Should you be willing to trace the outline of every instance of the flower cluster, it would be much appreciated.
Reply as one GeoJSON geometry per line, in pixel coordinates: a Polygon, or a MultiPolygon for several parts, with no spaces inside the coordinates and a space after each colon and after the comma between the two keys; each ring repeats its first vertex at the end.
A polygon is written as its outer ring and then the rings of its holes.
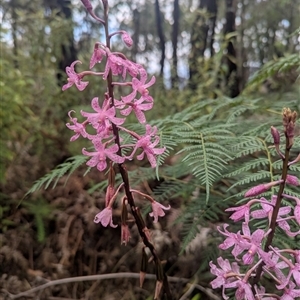
{"type": "Polygon", "coordinates": [[[110,71],[114,76],[121,75],[124,80],[128,77],[127,74],[131,75],[131,81],[113,82],[113,86],[131,86],[132,92],[119,100],[115,99],[108,92],[105,94],[101,106],[98,97],[93,98],[91,102],[91,106],[94,112],[80,112],[85,119],[81,124],[77,119],[70,114],[75,111],[69,111],[70,123],[66,124],[68,128],[76,133],[71,137],[71,141],[74,141],[80,137],[90,140],[94,146],[95,151],[89,152],[85,149],[82,150],[83,154],[92,157],[86,164],[91,167],[97,166],[98,170],[103,172],[107,167],[107,158],[112,161],[118,164],[123,163],[126,159],[131,160],[139,148],[143,151],[136,158],[142,160],[145,154],[149,161],[152,167],[156,167],[156,156],[163,153],[166,148],[157,146],[161,140],[157,134],[157,128],[146,123],[145,111],[152,109],[153,105],[153,98],[150,96],[147,88],[154,84],[155,80],[154,75],[147,84],[147,72],[142,66],[132,62],[123,55],[119,53],[110,52],[109,48],[100,43],[96,43],[89,67],[93,67],[97,62],[101,62],[104,57],[106,57],[105,71],[98,73],[87,71],[77,74],[74,69],[75,64],[80,61],[73,62],[71,66],[66,68],[67,73],[69,77],[67,84],[63,86],[63,90],[70,88],[74,83],[80,91],[85,89],[89,82],[83,82],[82,78],[87,75],[97,75],[101,74],[106,81],[110,71]],[[142,136],[121,126],[125,122],[125,118],[117,117],[117,110],[122,116],[127,116],[134,112],[137,119],[145,128],[145,134],[142,136]],[[124,145],[119,145],[116,141],[116,136],[114,130],[114,125],[117,131],[122,131],[132,137],[133,143],[124,145]],[[121,148],[127,148],[132,147],[133,151],[129,156],[122,156],[121,148]],[[93,128],[95,134],[89,134],[87,130],[88,126],[93,128]]]}
{"type": "Polygon", "coordinates": [[[284,108],[283,113],[284,132],[286,139],[286,150],[284,154],[280,150],[280,132],[272,126],[271,131],[275,148],[283,163],[283,170],[281,179],[265,184],[260,184],[250,189],[245,193],[245,197],[255,197],[267,191],[276,185],[280,186],[278,194],[272,195],[270,200],[263,197],[251,199],[243,205],[226,209],[226,211],[232,213],[230,217],[234,222],[243,221],[241,230],[236,233],[228,231],[228,224],[218,227],[218,231],[226,238],[218,247],[224,250],[231,248],[231,253],[236,261],[231,264],[227,259],[220,257],[217,260],[219,267],[210,261],[211,273],[217,277],[211,282],[212,288],[222,288],[223,299],[229,299],[226,295],[226,289],[236,289],[235,296],[236,300],[275,299],[291,300],[300,297],[300,249],[280,249],[272,247],[272,242],[275,232],[275,227],[279,227],[288,237],[293,238],[300,235],[300,230],[292,231],[290,226],[292,222],[300,229],[300,197],[283,193],[285,185],[300,186],[300,181],[296,176],[287,174],[287,169],[300,161],[300,153],[294,161],[289,161],[289,150],[293,146],[294,126],[296,119],[296,113],[284,108]],[[278,293],[274,294],[275,288],[267,293],[265,287],[259,285],[262,276],[268,276],[274,280],[278,293]],[[268,219],[266,229],[251,230],[250,224],[253,219],[268,219]],[[247,272],[240,272],[240,266],[244,266],[247,272]],[[282,199],[289,205],[283,206],[282,199]]]}
{"type": "MultiPolygon", "coordinates": [[[[128,177],[128,173],[124,165],[125,160],[131,160],[135,157],[139,160],[147,158],[152,168],[157,167],[157,156],[165,153],[165,147],[160,147],[160,138],[156,126],[152,126],[146,122],[145,112],[153,108],[154,100],[148,90],[155,82],[155,77],[148,78],[147,72],[141,65],[131,61],[122,53],[112,51],[110,45],[113,36],[120,35],[126,47],[131,47],[133,42],[129,34],[125,31],[121,30],[109,33],[108,18],[108,0],[102,0],[103,8],[103,19],[96,15],[89,0],[81,0],[91,17],[104,26],[105,38],[105,43],[96,42],[89,63],[89,71],[76,72],[75,67],[81,61],[77,60],[65,69],[68,76],[68,83],[61,87],[63,91],[75,85],[79,91],[83,91],[88,85],[89,81],[83,81],[86,76],[98,76],[106,82],[107,89],[102,99],[95,96],[91,101],[92,112],[80,111],[83,121],[79,122],[72,109],[69,113],[70,122],[65,125],[74,132],[71,142],[81,138],[88,140],[94,149],[83,148],[82,153],[90,158],[86,164],[90,167],[96,167],[100,171],[106,170],[109,164],[108,183],[105,199],[105,208],[94,217],[94,223],[100,223],[105,227],[110,226],[116,229],[117,225],[113,221],[113,205],[122,187],[126,193],[122,196],[121,233],[121,244],[127,244],[130,238],[130,233],[127,206],[129,206],[141,237],[144,244],[150,251],[157,270],[157,279],[154,299],[157,299],[163,286],[166,294],[171,295],[165,273],[154,246],[151,241],[151,236],[138,207],[136,206],[133,194],[138,195],[151,203],[152,209],[150,215],[157,223],[159,217],[163,217],[170,206],[165,206],[155,201],[152,197],[131,188],[128,177]],[[133,114],[144,129],[140,134],[126,128],[126,117],[133,114]],[[119,170],[123,182],[116,189],[115,184],[115,169],[119,170]],[[115,86],[120,91],[125,86],[127,91],[125,95],[115,96],[115,86]],[[90,70],[96,67],[103,62],[102,70],[98,72],[90,70]]],[[[140,274],[144,274],[146,268],[142,266],[140,274]]],[[[141,285],[143,280],[141,275],[141,285]]]]}
{"type": "MultiPolygon", "coordinates": [[[[115,191],[113,164],[121,165],[127,160],[132,160],[135,156],[139,160],[147,158],[152,168],[157,167],[157,156],[164,153],[166,147],[159,147],[160,139],[157,128],[146,123],[145,112],[153,108],[154,101],[148,90],[156,81],[153,75],[149,81],[147,72],[141,65],[131,61],[123,53],[110,51],[110,39],[116,35],[120,35],[126,47],[131,47],[133,42],[130,36],[126,31],[121,30],[106,35],[106,44],[99,42],[95,43],[88,70],[77,73],[74,67],[82,62],[77,60],[67,67],[68,83],[62,87],[63,92],[75,85],[79,91],[83,91],[90,82],[82,80],[87,76],[100,76],[107,84],[107,90],[102,100],[95,96],[91,101],[92,112],[80,111],[83,122],[78,121],[73,110],[69,112],[70,123],[65,125],[75,133],[71,138],[71,143],[80,137],[89,140],[93,147],[92,152],[84,147],[81,152],[90,158],[86,164],[90,167],[96,167],[100,171],[105,171],[110,161],[109,176],[109,183],[106,194],[105,209],[95,216],[94,222],[105,226],[118,227],[113,222],[112,218],[113,214],[112,206],[123,183],[115,191]],[[133,113],[144,129],[145,134],[141,135],[124,127],[126,117],[133,113]],[[115,86],[130,88],[129,94],[116,99],[114,93],[115,86]],[[103,62],[101,73],[90,70],[103,62]],[[119,132],[130,137],[125,139],[131,143],[124,144],[119,132]],[[126,147],[126,154],[121,151],[126,147]],[[119,80],[113,82],[115,77],[119,80]]],[[[143,198],[151,202],[153,211],[150,215],[156,223],[159,217],[165,216],[164,210],[171,209],[158,203],[151,197],[143,194],[143,198]]],[[[94,12],[90,0],[81,0],[90,15],[108,29],[107,20],[107,1],[103,1],[104,19],[100,19],[94,12]]],[[[130,236],[127,224],[127,209],[122,218],[121,242],[126,244],[130,236]]],[[[133,199],[131,195],[132,190],[128,185],[126,191],[131,194],[124,196],[122,202],[124,212],[127,202],[127,198],[133,199]]],[[[133,203],[129,205],[134,208],[133,203]]]]}

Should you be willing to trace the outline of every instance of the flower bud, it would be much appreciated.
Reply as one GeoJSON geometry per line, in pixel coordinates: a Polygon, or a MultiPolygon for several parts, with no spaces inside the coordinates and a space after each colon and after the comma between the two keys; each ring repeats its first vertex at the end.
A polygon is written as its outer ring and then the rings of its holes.
{"type": "Polygon", "coordinates": [[[122,39],[124,43],[127,47],[131,48],[132,44],[133,46],[133,41],[131,37],[128,33],[124,31],[124,33],[122,35],[122,39]]]}
{"type": "Polygon", "coordinates": [[[300,181],[299,180],[296,176],[292,175],[287,175],[286,179],[286,183],[287,183],[294,186],[298,186],[300,185],[300,181]]]}
{"type": "Polygon", "coordinates": [[[273,138],[273,142],[275,146],[280,144],[280,134],[279,132],[275,127],[271,126],[271,133],[273,138]]]}
{"type": "Polygon", "coordinates": [[[283,122],[284,130],[285,134],[289,141],[289,147],[292,147],[293,143],[294,136],[295,132],[295,126],[297,115],[296,111],[293,111],[293,112],[288,108],[284,108],[283,111],[282,116],[283,114],[283,122]]]}
{"type": "Polygon", "coordinates": [[[244,196],[247,197],[251,197],[256,196],[265,192],[269,190],[270,188],[279,184],[282,183],[282,180],[277,180],[279,181],[275,181],[265,184],[261,184],[254,187],[253,187],[246,192],[244,196]]]}

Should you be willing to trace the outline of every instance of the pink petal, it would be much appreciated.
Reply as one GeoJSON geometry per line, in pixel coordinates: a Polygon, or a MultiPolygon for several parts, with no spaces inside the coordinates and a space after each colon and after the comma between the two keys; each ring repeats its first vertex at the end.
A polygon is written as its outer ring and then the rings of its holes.
{"type": "Polygon", "coordinates": [[[252,212],[251,211],[251,216],[256,219],[259,219],[267,217],[269,215],[264,211],[266,210],[257,210],[252,212]]]}
{"type": "Polygon", "coordinates": [[[129,108],[124,109],[121,111],[120,111],[122,115],[128,116],[131,112],[132,110],[132,106],[127,107],[129,108]]]}
{"type": "Polygon", "coordinates": [[[114,162],[120,164],[124,162],[125,161],[125,157],[121,157],[121,156],[115,154],[107,153],[107,156],[114,162]]]}
{"type": "Polygon", "coordinates": [[[95,156],[93,157],[85,164],[91,167],[93,167],[97,165],[99,161],[97,157],[95,156]]]}
{"type": "Polygon", "coordinates": [[[86,148],[83,148],[82,151],[83,154],[87,156],[94,156],[98,153],[96,152],[89,152],[84,149],[86,148]]]}
{"type": "Polygon", "coordinates": [[[102,112],[102,110],[99,104],[98,97],[96,97],[92,99],[91,103],[92,109],[93,107],[94,111],[98,112],[102,112]]]}
{"type": "Polygon", "coordinates": [[[300,223],[300,206],[298,205],[297,205],[294,210],[294,214],[295,218],[299,225],[300,223]]]}
{"type": "Polygon", "coordinates": [[[279,214],[280,216],[289,214],[291,210],[291,207],[287,206],[285,207],[281,207],[279,210],[279,214]]]}
{"type": "Polygon", "coordinates": [[[63,85],[62,90],[63,91],[64,91],[72,86],[73,86],[74,82],[68,82],[67,84],[63,85]]]}
{"type": "Polygon", "coordinates": [[[86,82],[78,81],[80,82],[75,82],[76,85],[79,91],[83,91],[89,83],[90,82],[86,82]]]}
{"type": "Polygon", "coordinates": [[[134,109],[135,114],[138,120],[141,124],[144,124],[146,121],[145,115],[141,110],[136,108],[137,109],[134,109]]]}
{"type": "Polygon", "coordinates": [[[145,90],[146,89],[151,86],[156,82],[156,80],[155,76],[152,76],[151,80],[146,84],[144,86],[145,90]]]}
{"type": "Polygon", "coordinates": [[[100,171],[102,171],[106,169],[107,165],[106,160],[101,160],[99,161],[98,159],[97,169],[100,171]]]}

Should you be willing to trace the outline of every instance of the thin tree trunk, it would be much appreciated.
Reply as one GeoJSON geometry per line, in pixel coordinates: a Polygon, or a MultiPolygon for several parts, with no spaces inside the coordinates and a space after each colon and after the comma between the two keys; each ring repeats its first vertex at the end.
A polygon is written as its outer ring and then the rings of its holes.
{"type": "Polygon", "coordinates": [[[16,8],[16,4],[15,0],[13,0],[11,1],[12,13],[12,28],[13,46],[13,51],[14,57],[13,62],[14,60],[14,67],[17,69],[19,67],[18,58],[17,59],[18,53],[18,49],[17,32],[17,19],[16,8]]]}
{"type": "Polygon", "coordinates": [[[209,22],[210,32],[210,52],[211,58],[214,54],[214,50],[213,46],[214,42],[215,30],[218,9],[216,0],[211,0],[209,3],[208,10],[212,15],[210,18],[209,22]]]}
{"type": "MultiPolygon", "coordinates": [[[[57,73],[57,77],[59,84],[62,84],[61,80],[64,78],[61,74],[65,72],[65,68],[71,64],[71,63],[77,59],[77,52],[74,44],[74,40],[73,27],[70,27],[70,30],[65,38],[66,42],[62,43],[61,46],[62,55],[61,58],[58,63],[59,72],[57,73]]],[[[69,20],[73,20],[72,19],[71,0],[45,0],[45,6],[50,8],[52,10],[56,9],[59,13],[59,15],[64,17],[69,20]]]]}
{"type": "Polygon", "coordinates": [[[213,49],[214,37],[215,31],[215,27],[217,11],[217,4],[216,0],[199,0],[199,9],[192,27],[191,38],[191,50],[189,58],[189,66],[190,76],[189,85],[191,89],[196,89],[199,78],[199,57],[203,57],[208,44],[210,50],[211,56],[214,54],[213,49]],[[206,9],[210,16],[209,18],[203,17],[201,10],[206,9]]]}
{"type": "Polygon", "coordinates": [[[246,7],[245,0],[240,0],[241,8],[240,17],[239,15],[241,22],[239,28],[237,44],[237,75],[239,79],[239,91],[242,91],[244,88],[249,75],[249,67],[247,67],[247,51],[245,47],[244,46],[244,39],[245,21],[246,7]]]}
{"type": "MultiPolygon", "coordinates": [[[[239,83],[237,73],[237,66],[236,61],[237,57],[234,45],[232,39],[228,42],[227,49],[227,59],[226,57],[228,67],[227,80],[227,85],[229,89],[229,93],[231,97],[235,97],[238,96],[239,92],[239,83]]],[[[224,30],[224,34],[226,35],[227,34],[235,31],[235,18],[236,4],[236,0],[226,0],[226,22],[224,30]]]]}
{"type": "Polygon", "coordinates": [[[173,24],[172,37],[172,41],[173,53],[172,58],[173,64],[171,72],[171,83],[173,88],[178,88],[178,76],[177,69],[178,65],[177,48],[178,41],[179,27],[180,12],[179,9],[179,0],[174,0],[173,19],[174,23],[173,24]]]}
{"type": "Polygon", "coordinates": [[[161,57],[160,62],[160,67],[161,65],[160,72],[160,76],[163,77],[164,70],[165,54],[165,39],[163,31],[163,26],[160,8],[158,0],[155,0],[155,7],[156,21],[156,25],[160,42],[161,57]]]}

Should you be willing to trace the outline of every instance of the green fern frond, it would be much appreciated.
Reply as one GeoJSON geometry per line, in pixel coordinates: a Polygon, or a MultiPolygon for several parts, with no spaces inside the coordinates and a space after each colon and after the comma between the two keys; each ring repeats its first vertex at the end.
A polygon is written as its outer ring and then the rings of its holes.
{"type": "Polygon", "coordinates": [[[262,84],[264,81],[278,73],[283,73],[287,72],[293,68],[298,68],[300,65],[300,57],[298,53],[294,53],[296,54],[289,54],[288,56],[279,58],[277,61],[271,61],[265,64],[259,71],[255,73],[248,83],[248,87],[253,87],[262,84]]]}
{"type": "Polygon", "coordinates": [[[258,184],[260,181],[261,183],[263,179],[265,183],[266,182],[269,182],[271,177],[271,176],[270,172],[262,170],[258,172],[249,174],[244,176],[244,177],[233,184],[228,190],[230,190],[235,187],[238,186],[246,185],[254,182],[258,184]]]}
{"type": "Polygon", "coordinates": [[[183,223],[183,228],[182,233],[183,237],[181,249],[181,254],[185,250],[188,245],[194,238],[199,232],[199,227],[207,225],[207,222],[215,222],[224,212],[226,205],[219,197],[212,197],[207,205],[203,196],[202,198],[200,193],[199,197],[194,198],[189,204],[184,211],[180,218],[177,219],[176,223],[183,223]]]}
{"type": "Polygon", "coordinates": [[[33,193],[39,190],[40,190],[43,186],[46,190],[50,185],[52,182],[53,184],[52,188],[55,188],[57,184],[59,179],[63,177],[67,172],[69,172],[68,177],[80,166],[87,161],[87,157],[82,155],[78,155],[73,157],[69,158],[63,163],[59,165],[54,169],[50,172],[41,178],[36,181],[31,188],[25,195],[25,197],[32,193],[33,193]]]}
{"type": "Polygon", "coordinates": [[[262,169],[268,166],[270,162],[269,161],[268,159],[264,157],[260,157],[249,161],[247,164],[240,166],[242,167],[234,168],[234,171],[231,172],[224,175],[227,177],[232,177],[238,175],[242,173],[246,173],[248,171],[253,170],[262,169]]]}

